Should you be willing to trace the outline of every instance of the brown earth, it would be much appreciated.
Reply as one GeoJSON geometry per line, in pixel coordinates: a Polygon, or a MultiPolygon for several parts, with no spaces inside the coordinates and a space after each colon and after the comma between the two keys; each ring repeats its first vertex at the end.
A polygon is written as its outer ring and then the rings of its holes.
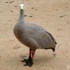
{"type": "Polygon", "coordinates": [[[0,70],[70,70],[70,36],[69,38],[70,34],[70,0],[22,0],[24,1],[16,0],[0,0],[0,70]],[[57,43],[56,50],[56,57],[53,57],[53,52],[50,50],[37,50],[35,55],[34,64],[30,69],[30,67],[26,67],[25,68],[24,63],[21,62],[22,59],[27,58],[28,54],[28,52],[29,52],[27,47],[21,44],[15,37],[13,33],[13,28],[16,23],[19,16],[19,5],[22,1],[25,5],[25,16],[26,14],[25,21],[28,23],[34,23],[41,26],[42,27],[50,32],[55,38],[58,44],[57,43]]]}

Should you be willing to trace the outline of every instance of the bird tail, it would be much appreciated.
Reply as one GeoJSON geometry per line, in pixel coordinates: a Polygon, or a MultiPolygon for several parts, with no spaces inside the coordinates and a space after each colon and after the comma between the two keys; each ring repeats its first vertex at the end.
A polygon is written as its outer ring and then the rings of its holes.
{"type": "Polygon", "coordinates": [[[56,43],[54,44],[57,44],[56,40],[54,39],[52,35],[48,32],[47,33],[51,36],[52,40],[56,43]]]}

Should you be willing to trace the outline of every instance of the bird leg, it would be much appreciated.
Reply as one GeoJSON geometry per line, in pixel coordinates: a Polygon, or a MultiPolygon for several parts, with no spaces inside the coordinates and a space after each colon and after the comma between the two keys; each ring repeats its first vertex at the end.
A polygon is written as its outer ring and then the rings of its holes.
{"type": "Polygon", "coordinates": [[[29,49],[29,58],[27,59],[25,59],[22,61],[26,63],[25,66],[30,66],[30,68],[33,64],[33,62],[35,51],[36,50],[29,49]]]}

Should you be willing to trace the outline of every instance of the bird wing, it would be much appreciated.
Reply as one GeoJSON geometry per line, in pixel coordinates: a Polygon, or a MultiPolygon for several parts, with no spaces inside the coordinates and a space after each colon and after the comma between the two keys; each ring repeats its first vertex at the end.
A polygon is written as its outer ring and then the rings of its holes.
{"type": "Polygon", "coordinates": [[[35,25],[30,25],[26,28],[29,28],[27,30],[27,34],[31,39],[37,43],[39,48],[46,48],[53,47],[55,44],[55,40],[51,34],[41,27],[34,24],[35,25]]]}

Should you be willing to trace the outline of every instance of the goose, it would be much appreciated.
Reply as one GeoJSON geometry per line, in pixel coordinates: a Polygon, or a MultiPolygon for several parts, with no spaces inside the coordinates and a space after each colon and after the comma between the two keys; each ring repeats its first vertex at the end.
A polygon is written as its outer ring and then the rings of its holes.
{"type": "Polygon", "coordinates": [[[23,44],[29,48],[29,54],[28,59],[25,59],[21,62],[25,62],[26,67],[27,66],[31,66],[30,67],[33,65],[33,61],[36,49],[50,49],[54,52],[55,52],[55,48],[57,43],[52,35],[46,30],[42,28],[42,27],[35,24],[31,24],[25,23],[24,18],[24,4],[20,4],[20,15],[16,25],[15,25],[13,30],[14,32],[15,37],[23,44]]]}

